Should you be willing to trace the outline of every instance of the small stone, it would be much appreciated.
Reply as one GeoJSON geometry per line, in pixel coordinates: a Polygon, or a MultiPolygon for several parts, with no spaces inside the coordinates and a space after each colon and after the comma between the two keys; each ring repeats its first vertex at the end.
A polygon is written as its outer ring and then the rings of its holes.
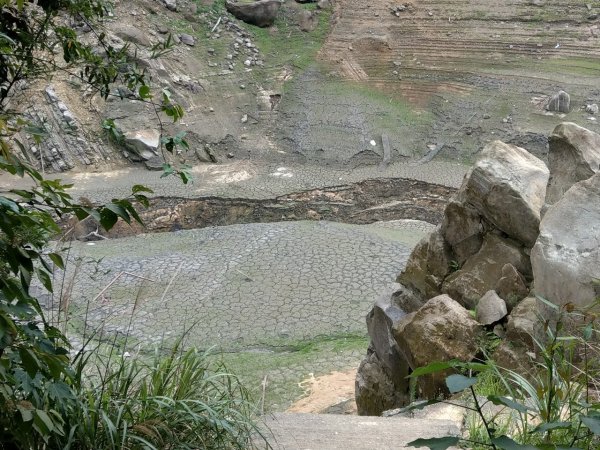
{"type": "Polygon", "coordinates": [[[252,61],[248,59],[244,61],[244,65],[247,67],[248,67],[252,65],[252,61]]]}
{"type": "Polygon", "coordinates": [[[497,295],[495,291],[490,290],[481,298],[477,305],[476,312],[476,320],[483,325],[490,325],[503,319],[508,314],[505,301],[497,295]]]}
{"type": "Polygon", "coordinates": [[[585,110],[588,114],[596,114],[599,112],[599,108],[597,104],[593,103],[595,104],[590,104],[586,105],[585,110]]]}
{"type": "Polygon", "coordinates": [[[207,51],[209,54],[213,54],[215,53],[215,49],[213,48],[208,48],[207,51]]]}
{"type": "Polygon", "coordinates": [[[246,114],[244,114],[241,119],[242,124],[243,123],[247,123],[248,119],[248,115],[246,114]]]}
{"type": "Polygon", "coordinates": [[[195,41],[194,37],[188,34],[180,34],[179,37],[181,41],[182,42],[186,45],[191,46],[195,46],[195,41]]]}
{"type": "Polygon", "coordinates": [[[226,154],[226,157],[230,159],[234,158],[234,154],[230,152],[226,154]]]}
{"type": "Polygon", "coordinates": [[[243,84],[242,83],[239,87],[241,88],[239,89],[243,89],[242,90],[246,88],[247,87],[243,84]]]}

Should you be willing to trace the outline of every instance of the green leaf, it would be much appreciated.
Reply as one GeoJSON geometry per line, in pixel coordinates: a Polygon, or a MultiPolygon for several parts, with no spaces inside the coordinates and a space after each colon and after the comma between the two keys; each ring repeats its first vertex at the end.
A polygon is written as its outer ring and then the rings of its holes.
{"type": "Polygon", "coordinates": [[[48,291],[52,293],[53,289],[52,282],[50,274],[46,271],[40,268],[37,268],[36,271],[38,278],[42,284],[48,291]]]}
{"type": "Polygon", "coordinates": [[[588,427],[595,435],[600,435],[600,417],[582,416],[581,419],[582,423],[588,427]]]}
{"type": "Polygon", "coordinates": [[[457,393],[462,391],[472,386],[477,383],[477,377],[467,377],[463,375],[458,374],[454,374],[447,377],[445,381],[450,393],[457,393]]]}
{"type": "Polygon", "coordinates": [[[40,362],[34,352],[28,349],[24,348],[19,348],[19,355],[21,359],[21,364],[23,368],[31,378],[34,378],[41,368],[40,362]]]}
{"type": "Polygon", "coordinates": [[[535,295],[537,296],[535,297],[547,306],[553,309],[558,311],[560,308],[559,306],[551,302],[543,297],[539,295],[535,295]]]}
{"type": "Polygon", "coordinates": [[[48,394],[51,399],[61,402],[61,401],[68,400],[75,398],[69,386],[63,382],[58,381],[56,382],[50,383],[47,389],[48,394]]]}
{"type": "Polygon", "coordinates": [[[437,373],[456,367],[461,362],[457,360],[452,360],[445,362],[434,362],[425,366],[416,369],[408,376],[412,378],[433,373],[437,373]]]}
{"type": "Polygon", "coordinates": [[[584,329],[582,334],[585,341],[590,341],[593,335],[594,330],[593,325],[593,323],[590,322],[584,329]]]}
{"type": "Polygon", "coordinates": [[[494,395],[489,395],[491,396],[487,396],[487,399],[496,405],[502,405],[523,413],[527,413],[531,409],[526,406],[508,398],[494,395]]]}
{"type": "Polygon", "coordinates": [[[1,206],[16,213],[18,213],[19,212],[19,208],[17,204],[13,201],[5,197],[0,197],[0,206],[1,206]]]}
{"type": "Polygon", "coordinates": [[[21,415],[23,422],[29,422],[33,420],[33,416],[32,409],[25,408],[22,404],[17,404],[17,408],[19,411],[21,415]]]}
{"type": "Polygon", "coordinates": [[[502,436],[492,439],[491,442],[495,445],[501,449],[506,450],[539,450],[535,446],[519,444],[514,441],[506,436],[502,436]]]}
{"type": "Polygon", "coordinates": [[[110,230],[116,223],[118,221],[118,217],[117,214],[106,208],[103,208],[100,214],[100,223],[102,227],[106,230],[110,230]]]}
{"type": "Polygon", "coordinates": [[[138,91],[140,98],[144,99],[151,98],[151,94],[149,86],[145,85],[141,85],[138,91]]]}
{"type": "Polygon", "coordinates": [[[59,254],[55,253],[49,253],[48,256],[56,266],[63,270],[64,270],[65,266],[64,267],[64,262],[62,258],[59,254]]]}
{"type": "Polygon", "coordinates": [[[427,447],[431,450],[445,450],[453,446],[457,445],[459,441],[459,437],[451,436],[446,436],[448,437],[436,438],[422,439],[422,438],[412,441],[406,444],[407,446],[420,447],[427,447]]]}
{"type": "Polygon", "coordinates": [[[140,192],[154,193],[155,192],[151,189],[143,185],[137,184],[132,187],[132,193],[135,194],[139,193],[140,192]]]}
{"type": "Polygon", "coordinates": [[[105,205],[105,208],[111,211],[128,223],[130,223],[130,218],[129,214],[123,206],[119,204],[112,202],[114,203],[109,203],[105,205]]]}
{"type": "Polygon", "coordinates": [[[171,165],[167,163],[163,164],[163,173],[162,173],[160,178],[163,178],[173,174],[175,171],[171,165]]]}
{"type": "Polygon", "coordinates": [[[572,427],[572,423],[570,422],[549,422],[547,423],[543,423],[538,426],[533,430],[532,429],[531,433],[545,433],[545,432],[557,429],[568,429],[572,427]]]}
{"type": "Polygon", "coordinates": [[[34,426],[46,440],[48,435],[55,429],[54,424],[52,420],[46,412],[37,408],[33,413],[34,417],[34,426]]]}

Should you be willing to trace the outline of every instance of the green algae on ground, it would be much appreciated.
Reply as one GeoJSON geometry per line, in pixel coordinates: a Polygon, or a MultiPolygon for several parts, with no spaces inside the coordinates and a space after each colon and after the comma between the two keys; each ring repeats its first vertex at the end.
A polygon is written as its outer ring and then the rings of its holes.
{"type": "Polygon", "coordinates": [[[316,377],[335,371],[340,371],[357,367],[368,346],[369,338],[365,335],[339,335],[322,337],[309,341],[301,341],[290,344],[282,351],[264,350],[257,350],[223,354],[213,356],[223,362],[230,371],[238,375],[242,382],[250,391],[255,402],[261,405],[263,396],[263,383],[266,378],[266,385],[264,389],[264,412],[283,411],[300,398],[304,392],[299,383],[312,375],[316,377]]]}

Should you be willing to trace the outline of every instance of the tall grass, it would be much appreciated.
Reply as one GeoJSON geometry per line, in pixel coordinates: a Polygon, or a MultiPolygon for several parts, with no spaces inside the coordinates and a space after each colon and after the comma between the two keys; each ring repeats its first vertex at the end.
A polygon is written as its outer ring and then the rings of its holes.
{"type": "Polygon", "coordinates": [[[100,349],[81,352],[75,359],[74,389],[79,393],[79,402],[66,415],[65,438],[57,441],[63,449],[199,449],[240,449],[255,448],[252,438],[261,434],[252,419],[254,411],[247,392],[235,376],[231,374],[221,365],[209,359],[210,353],[190,349],[184,351],[177,345],[165,355],[157,349],[152,357],[117,355],[112,349],[103,355],[100,349]]]}
{"type": "MultiPolygon", "coordinates": [[[[9,449],[45,450],[50,449],[78,450],[97,449],[107,450],[126,449],[199,449],[216,450],[270,448],[257,423],[256,405],[252,403],[248,392],[236,376],[228,371],[211,350],[200,351],[184,342],[185,334],[168,348],[158,347],[148,353],[140,346],[133,356],[129,352],[134,345],[130,335],[141,298],[141,286],[134,298],[125,336],[115,332],[111,339],[105,328],[106,320],[90,328],[88,313],[98,296],[75,309],[71,299],[73,280],[63,278],[62,283],[67,288],[55,291],[59,301],[51,301],[57,309],[50,319],[55,326],[71,332],[70,341],[83,341],[80,350],[69,355],[61,354],[68,368],[64,376],[52,383],[47,382],[32,367],[31,373],[19,372],[0,385],[3,398],[9,398],[0,409],[0,450],[9,449]],[[76,319],[81,326],[72,327],[73,312],[83,316],[76,319]]],[[[120,272],[101,292],[105,292],[121,276],[120,272]]],[[[80,260],[72,277],[79,277],[80,260]]],[[[0,381],[7,378],[0,365],[0,381]]],[[[21,359],[30,354],[23,352],[14,356],[21,359]]],[[[167,295],[169,284],[162,295],[167,295]]]]}

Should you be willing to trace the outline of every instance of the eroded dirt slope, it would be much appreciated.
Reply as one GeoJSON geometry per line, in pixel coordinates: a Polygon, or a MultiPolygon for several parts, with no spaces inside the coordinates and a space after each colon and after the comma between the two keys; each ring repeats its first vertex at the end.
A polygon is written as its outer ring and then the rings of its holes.
{"type": "MultiPolygon", "coordinates": [[[[486,0],[466,1],[419,0],[405,3],[387,0],[337,0],[333,29],[320,53],[320,61],[329,68],[322,78],[351,83],[354,92],[371,88],[392,101],[401,104],[424,119],[415,124],[410,113],[396,114],[398,130],[408,121],[403,137],[397,136],[396,147],[404,147],[400,153],[418,156],[440,154],[447,157],[468,159],[487,141],[497,137],[520,144],[541,155],[545,153],[545,136],[560,120],[572,120],[597,130],[597,121],[582,110],[583,105],[600,100],[600,92],[597,81],[600,74],[600,34],[598,17],[600,2],[550,1],[541,0],[496,2],[486,0]],[[566,117],[547,114],[543,108],[549,96],[562,88],[571,94],[572,110],[566,117]]],[[[322,96],[320,103],[326,105],[336,102],[339,96],[331,92],[332,100],[322,96]]],[[[308,85],[313,87],[319,80],[314,76],[308,85]]],[[[380,133],[395,133],[380,126],[380,133]]]]}

